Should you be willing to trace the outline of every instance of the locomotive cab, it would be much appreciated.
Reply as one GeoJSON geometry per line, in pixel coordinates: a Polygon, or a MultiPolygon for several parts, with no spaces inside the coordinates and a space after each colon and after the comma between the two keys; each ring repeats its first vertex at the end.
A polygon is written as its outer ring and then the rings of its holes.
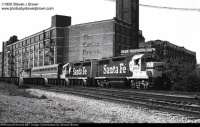
{"type": "Polygon", "coordinates": [[[143,89],[147,89],[153,87],[154,83],[154,79],[158,77],[162,77],[163,72],[163,68],[164,64],[157,55],[153,54],[136,54],[138,55],[134,55],[129,63],[129,68],[132,73],[132,76],[128,78],[131,80],[131,87],[134,88],[143,89]]]}
{"type": "Polygon", "coordinates": [[[65,63],[67,64],[63,65],[62,70],[60,77],[61,78],[63,79],[70,76],[71,72],[71,67],[70,63],[65,63]]]}

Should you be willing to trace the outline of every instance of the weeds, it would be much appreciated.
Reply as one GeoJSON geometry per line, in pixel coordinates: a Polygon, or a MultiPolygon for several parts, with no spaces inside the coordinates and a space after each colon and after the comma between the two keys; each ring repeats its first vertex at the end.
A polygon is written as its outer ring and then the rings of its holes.
{"type": "Polygon", "coordinates": [[[47,99],[47,98],[43,93],[43,95],[38,98],[40,99],[47,99]]]}
{"type": "Polygon", "coordinates": [[[31,98],[46,99],[48,98],[43,94],[42,96],[38,96],[30,94],[27,90],[26,92],[26,89],[18,89],[18,86],[16,86],[13,84],[8,84],[0,83],[0,89],[3,90],[7,91],[9,95],[14,96],[21,96],[31,98]]]}

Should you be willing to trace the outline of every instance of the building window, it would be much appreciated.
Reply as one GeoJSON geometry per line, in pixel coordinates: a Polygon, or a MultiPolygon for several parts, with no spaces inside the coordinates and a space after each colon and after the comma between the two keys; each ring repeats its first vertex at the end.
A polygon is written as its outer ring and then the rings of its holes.
{"type": "Polygon", "coordinates": [[[22,48],[22,53],[25,53],[25,48],[22,48]]]}
{"type": "Polygon", "coordinates": [[[38,42],[39,40],[39,36],[38,34],[35,38],[35,42],[38,42]]]}
{"type": "Polygon", "coordinates": [[[118,24],[116,24],[116,32],[119,32],[120,30],[120,28],[118,24]]]}
{"type": "Polygon", "coordinates": [[[13,45],[11,46],[13,50],[15,49],[15,45],[13,45]]]}
{"type": "Polygon", "coordinates": [[[30,53],[30,60],[34,59],[33,58],[33,53],[30,53]]]}
{"type": "Polygon", "coordinates": [[[125,44],[125,40],[123,35],[121,38],[121,43],[124,44],[125,44]]]}
{"type": "Polygon", "coordinates": [[[16,50],[18,47],[18,42],[16,45],[16,50]]]}
{"type": "Polygon", "coordinates": [[[51,37],[55,37],[56,35],[56,29],[52,29],[54,30],[51,30],[51,37]]]}
{"type": "Polygon", "coordinates": [[[11,51],[11,47],[9,47],[11,46],[7,47],[7,51],[11,51]]]}
{"type": "Polygon", "coordinates": [[[120,38],[118,34],[116,34],[116,42],[119,43],[120,43],[120,38]]]}
{"type": "Polygon", "coordinates": [[[39,58],[42,59],[43,59],[43,51],[39,51],[39,58]]]}
{"type": "Polygon", "coordinates": [[[120,45],[116,44],[116,53],[120,53],[120,45]]]}
{"type": "Polygon", "coordinates": [[[23,54],[22,53],[22,49],[19,49],[19,55],[23,54]]]}
{"type": "Polygon", "coordinates": [[[26,52],[30,52],[30,47],[28,47],[30,46],[26,47],[26,52]]]}
{"type": "Polygon", "coordinates": [[[126,45],[129,46],[130,38],[126,37],[125,40],[126,45]]]}
{"type": "Polygon", "coordinates": [[[51,46],[55,46],[55,39],[52,39],[50,40],[51,46]]]}
{"type": "Polygon", "coordinates": [[[50,63],[48,58],[45,58],[44,61],[44,65],[49,65],[49,63],[50,63]]]}
{"type": "Polygon", "coordinates": [[[39,43],[39,49],[43,49],[44,47],[43,43],[39,43]]]}
{"type": "Polygon", "coordinates": [[[22,42],[19,42],[18,45],[19,48],[22,47],[22,42]]]}
{"type": "Polygon", "coordinates": [[[45,39],[48,39],[49,37],[49,31],[47,32],[45,32],[45,39]]]}
{"type": "Polygon", "coordinates": [[[30,39],[29,39],[25,41],[23,41],[23,46],[29,45],[30,43],[30,39]]]}
{"type": "Polygon", "coordinates": [[[29,53],[25,55],[27,56],[25,56],[27,61],[28,59],[29,61],[29,54],[29,53]]]}
{"type": "Polygon", "coordinates": [[[45,55],[45,57],[48,56],[49,50],[50,49],[45,49],[44,57],[45,55]]]}
{"type": "Polygon", "coordinates": [[[22,55],[22,61],[26,60],[25,59],[25,55],[22,55]]]}
{"type": "Polygon", "coordinates": [[[50,46],[50,41],[48,40],[49,41],[45,41],[45,48],[49,48],[50,46]]]}
{"type": "Polygon", "coordinates": [[[31,40],[31,44],[35,42],[34,37],[32,37],[31,40]]]}
{"type": "Polygon", "coordinates": [[[39,48],[39,44],[35,44],[34,47],[35,50],[38,50],[39,48]]]}
{"type": "Polygon", "coordinates": [[[131,29],[127,28],[126,33],[127,36],[130,36],[130,30],[131,29]]]}
{"type": "Polygon", "coordinates": [[[34,59],[37,59],[38,57],[38,52],[34,52],[34,59]]]}
{"type": "Polygon", "coordinates": [[[34,60],[34,67],[37,67],[38,65],[38,60],[34,60]]]}
{"type": "Polygon", "coordinates": [[[16,49],[15,54],[18,55],[18,50],[17,51],[16,49]]]}
{"type": "Polygon", "coordinates": [[[29,62],[27,60],[25,63],[25,67],[27,70],[29,62]]]}
{"type": "Polygon", "coordinates": [[[38,35],[40,36],[40,41],[44,40],[43,39],[43,34],[38,35]]]}
{"type": "Polygon", "coordinates": [[[34,50],[34,45],[31,45],[30,48],[30,52],[33,52],[34,50]]]}
{"type": "Polygon", "coordinates": [[[43,59],[40,59],[39,62],[39,66],[43,66],[43,59]]]}
{"type": "Polygon", "coordinates": [[[29,66],[31,69],[33,66],[33,61],[30,61],[29,66]]]}
{"type": "Polygon", "coordinates": [[[123,25],[121,28],[122,30],[123,35],[125,32],[123,25]]]}

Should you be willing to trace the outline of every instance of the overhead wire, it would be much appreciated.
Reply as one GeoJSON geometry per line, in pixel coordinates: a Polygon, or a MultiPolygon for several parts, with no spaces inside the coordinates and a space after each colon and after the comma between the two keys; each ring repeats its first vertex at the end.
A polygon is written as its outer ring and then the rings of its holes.
{"type": "Polygon", "coordinates": [[[175,10],[188,11],[199,11],[200,13],[200,8],[180,8],[170,7],[156,6],[151,5],[139,4],[140,6],[153,8],[166,9],[175,10]]]}
{"type": "MultiPolygon", "coordinates": [[[[152,8],[165,9],[175,10],[186,11],[199,11],[200,13],[200,8],[181,8],[169,7],[159,6],[149,5],[143,4],[139,4],[139,6],[147,7],[152,8]]],[[[116,0],[105,0],[107,1],[116,2],[116,0]]]]}

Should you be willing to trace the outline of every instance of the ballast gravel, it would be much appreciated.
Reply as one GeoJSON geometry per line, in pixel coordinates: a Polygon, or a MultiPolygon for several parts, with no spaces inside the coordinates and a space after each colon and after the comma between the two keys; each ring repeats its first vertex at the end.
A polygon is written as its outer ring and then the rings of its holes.
{"type": "Polygon", "coordinates": [[[145,108],[136,107],[124,104],[115,103],[102,100],[91,99],[78,96],[53,92],[46,91],[37,89],[27,89],[30,93],[39,96],[45,95],[48,99],[25,98],[27,97],[5,95],[0,93],[0,123],[8,123],[6,122],[17,123],[66,123],[70,122],[71,123],[200,123],[200,119],[195,119],[187,116],[165,112],[158,111],[156,110],[152,110],[145,108]]]}
{"type": "Polygon", "coordinates": [[[137,107],[130,106],[130,105],[114,103],[105,101],[86,98],[72,95],[69,95],[52,92],[43,91],[43,90],[32,89],[29,91],[33,94],[41,96],[43,94],[47,96],[48,97],[54,97],[62,99],[64,101],[69,104],[70,108],[76,109],[77,114],[83,119],[87,119],[92,122],[103,123],[191,123],[195,122],[200,123],[200,119],[188,119],[191,118],[183,115],[182,115],[165,112],[164,112],[137,107]]]}

